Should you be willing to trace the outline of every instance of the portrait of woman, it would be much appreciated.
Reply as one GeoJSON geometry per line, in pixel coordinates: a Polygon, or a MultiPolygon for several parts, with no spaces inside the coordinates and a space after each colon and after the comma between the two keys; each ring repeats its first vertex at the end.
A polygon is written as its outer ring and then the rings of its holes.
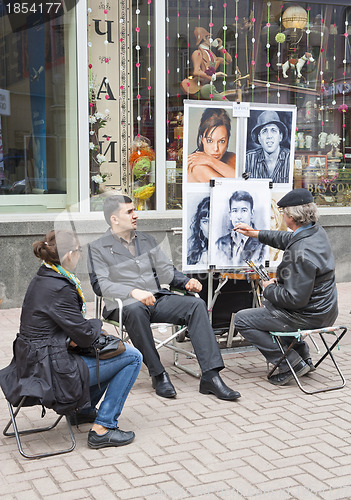
{"type": "Polygon", "coordinates": [[[231,133],[231,120],[226,110],[221,108],[206,108],[203,113],[200,122],[197,135],[196,150],[192,153],[188,155],[187,164],[187,182],[207,182],[214,177],[235,177],[236,157],[236,153],[228,151],[228,145],[231,133]]]}
{"type": "Polygon", "coordinates": [[[203,264],[205,268],[207,268],[208,258],[208,240],[209,226],[210,204],[210,197],[206,196],[198,205],[195,213],[192,218],[190,226],[190,236],[188,240],[187,265],[198,265],[203,264]]]}

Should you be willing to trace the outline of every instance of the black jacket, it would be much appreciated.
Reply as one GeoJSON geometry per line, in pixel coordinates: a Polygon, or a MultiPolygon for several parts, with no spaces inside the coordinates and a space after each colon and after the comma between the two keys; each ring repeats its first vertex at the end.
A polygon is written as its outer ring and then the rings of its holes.
{"type": "Polygon", "coordinates": [[[152,236],[146,233],[136,231],[137,242],[136,246],[137,254],[135,258],[112,234],[109,228],[104,236],[89,245],[89,271],[91,284],[95,293],[104,296],[105,308],[103,313],[105,317],[117,308],[113,298],[119,298],[127,304],[136,300],[130,297],[130,292],[136,288],[154,293],[167,294],[171,292],[161,286],[166,284],[179,289],[184,289],[189,278],[176,269],[152,236]]]}
{"type": "Polygon", "coordinates": [[[292,232],[280,231],[272,231],[260,230],[258,239],[263,243],[285,251],[277,270],[278,285],[270,285],[264,289],[264,297],[274,306],[286,310],[290,315],[292,319],[304,319],[310,322],[311,328],[330,326],[334,323],[338,313],[336,283],[335,285],[334,259],[328,238],[323,228],[319,224],[315,224],[310,228],[303,230],[296,235],[292,232]]]}
{"type": "Polygon", "coordinates": [[[82,301],[77,292],[74,284],[67,278],[42,265],[29,285],[22,307],[20,330],[13,344],[13,358],[10,365],[0,371],[0,384],[6,397],[12,404],[17,405],[23,396],[30,396],[26,401],[27,405],[40,404],[61,414],[69,414],[90,405],[89,384],[89,374],[87,366],[80,356],[67,352],[66,341],[68,336],[81,347],[89,346],[98,337],[103,323],[97,319],[85,320],[81,313],[82,301]]]}

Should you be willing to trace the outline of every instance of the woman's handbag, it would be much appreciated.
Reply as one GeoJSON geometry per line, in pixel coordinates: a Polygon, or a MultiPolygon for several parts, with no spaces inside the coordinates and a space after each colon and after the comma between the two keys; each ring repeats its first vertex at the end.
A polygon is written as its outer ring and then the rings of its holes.
{"type": "Polygon", "coordinates": [[[121,339],[113,335],[108,334],[103,329],[98,338],[89,347],[71,346],[71,339],[67,338],[66,344],[69,352],[84,356],[96,358],[96,368],[98,385],[100,388],[99,375],[99,359],[103,360],[112,358],[117,356],[123,353],[126,349],[125,345],[121,339]]]}
{"type": "Polygon", "coordinates": [[[122,353],[126,350],[124,343],[121,339],[113,335],[108,334],[103,330],[102,330],[99,337],[88,347],[70,346],[71,339],[67,339],[68,350],[73,353],[85,356],[91,357],[95,357],[98,359],[108,359],[116,356],[122,353]]]}

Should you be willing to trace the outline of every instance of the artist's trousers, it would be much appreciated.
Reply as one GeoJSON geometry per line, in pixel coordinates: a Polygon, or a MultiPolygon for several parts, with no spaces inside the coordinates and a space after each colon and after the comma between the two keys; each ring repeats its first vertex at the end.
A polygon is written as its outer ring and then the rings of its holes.
{"type": "MultiPolygon", "coordinates": [[[[312,321],[310,319],[307,323],[302,320],[297,319],[293,319],[282,310],[271,307],[262,307],[242,310],[236,313],[235,318],[235,327],[242,335],[246,339],[252,344],[257,347],[269,363],[276,364],[282,355],[278,345],[273,339],[269,332],[271,331],[288,332],[296,331],[299,329],[304,329],[319,328],[318,318],[312,321]]],[[[293,367],[303,359],[310,357],[309,352],[309,348],[306,342],[298,342],[287,356],[293,367]]],[[[280,337],[282,344],[288,346],[292,341],[293,337],[280,337]]],[[[284,372],[289,369],[285,360],[280,365],[279,370],[284,372]]]]}

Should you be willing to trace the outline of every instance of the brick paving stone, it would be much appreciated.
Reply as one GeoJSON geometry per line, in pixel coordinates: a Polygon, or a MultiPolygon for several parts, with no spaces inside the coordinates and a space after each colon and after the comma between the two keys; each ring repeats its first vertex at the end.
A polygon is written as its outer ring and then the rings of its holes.
{"type": "Polygon", "coordinates": [[[105,500],[116,500],[116,494],[112,491],[105,485],[99,485],[101,486],[91,487],[87,489],[93,499],[100,500],[103,498],[105,500]]]}
{"type": "MultiPolygon", "coordinates": [[[[14,498],[12,495],[11,499],[16,498],[16,500],[38,500],[42,497],[38,493],[32,490],[28,490],[18,493],[17,492],[14,498]]],[[[4,500],[4,497],[1,495],[2,500],[4,500]]]]}
{"type": "Polygon", "coordinates": [[[183,498],[186,498],[189,494],[185,487],[174,481],[171,480],[169,481],[158,484],[158,488],[162,491],[162,493],[164,496],[162,500],[164,500],[164,498],[169,498],[173,500],[179,500],[183,498]]]}
{"type": "Polygon", "coordinates": [[[33,483],[36,489],[42,496],[52,494],[58,493],[61,491],[59,487],[57,485],[50,477],[46,477],[45,479],[34,479],[33,483]]]}
{"type": "Polygon", "coordinates": [[[321,498],[327,500],[340,500],[344,499],[346,500],[350,500],[351,496],[351,488],[349,487],[341,487],[343,488],[338,488],[328,489],[324,492],[321,492],[320,495],[321,498]]]}
{"type": "Polygon", "coordinates": [[[131,488],[124,490],[118,490],[118,499],[124,500],[125,499],[136,499],[140,498],[141,499],[150,498],[154,499],[154,495],[160,494],[160,491],[156,485],[146,485],[144,486],[131,488]]]}
{"type": "Polygon", "coordinates": [[[169,474],[171,477],[185,488],[196,485],[201,483],[199,482],[198,476],[193,474],[187,470],[184,470],[184,468],[174,471],[170,471],[169,474]]]}
{"type": "Polygon", "coordinates": [[[148,485],[157,484],[161,482],[169,481],[170,479],[169,475],[164,473],[160,474],[152,475],[149,476],[145,476],[141,478],[135,478],[131,479],[131,485],[136,487],[141,486],[148,485]]]}

